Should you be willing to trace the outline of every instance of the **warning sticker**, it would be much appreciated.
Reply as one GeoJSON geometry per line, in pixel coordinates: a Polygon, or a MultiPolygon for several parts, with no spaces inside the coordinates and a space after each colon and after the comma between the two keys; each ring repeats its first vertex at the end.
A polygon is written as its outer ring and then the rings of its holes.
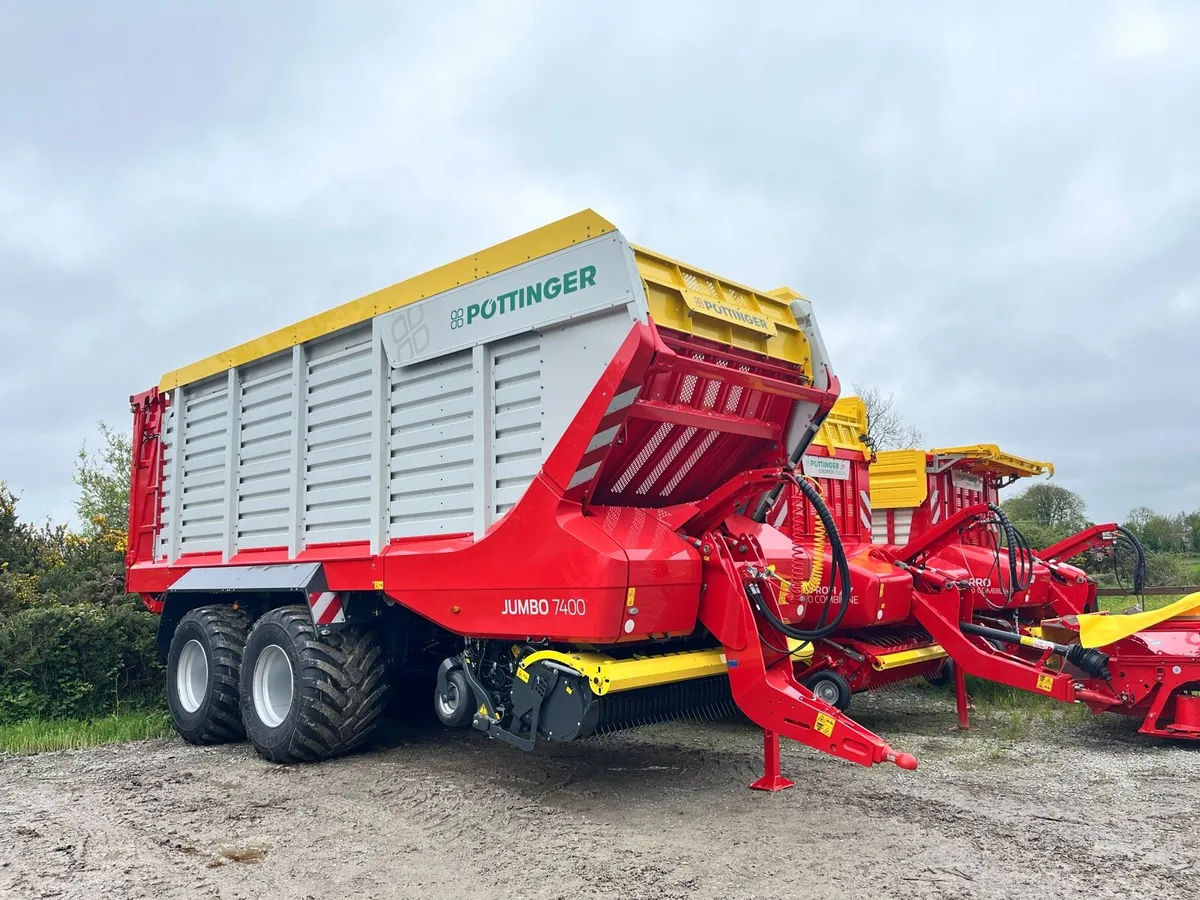
{"type": "Polygon", "coordinates": [[[835,724],[835,718],[823,713],[818,713],[814,727],[820,733],[828,737],[832,735],[835,724]]]}
{"type": "Polygon", "coordinates": [[[1036,682],[1037,689],[1046,692],[1052,691],[1054,682],[1052,677],[1048,675],[1039,675],[1036,682]]]}

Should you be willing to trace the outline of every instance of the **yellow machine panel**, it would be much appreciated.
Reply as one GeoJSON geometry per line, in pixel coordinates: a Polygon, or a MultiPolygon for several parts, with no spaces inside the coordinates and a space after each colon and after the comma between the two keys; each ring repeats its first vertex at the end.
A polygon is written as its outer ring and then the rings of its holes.
{"type": "Polygon", "coordinates": [[[801,299],[801,295],[787,289],[764,293],[666,257],[642,247],[634,247],[636,263],[645,287],[651,317],[658,324],[697,336],[766,355],[777,360],[798,365],[805,372],[809,371],[811,359],[806,340],[791,312],[789,304],[792,299],[801,299]]]}
{"type": "Polygon", "coordinates": [[[869,459],[872,453],[863,440],[867,431],[867,415],[865,403],[859,397],[850,396],[839,398],[812,442],[832,451],[845,450],[861,453],[864,459],[869,459]]]}
{"type": "Polygon", "coordinates": [[[926,452],[922,450],[893,450],[878,452],[870,467],[870,482],[872,509],[907,508],[920,506],[928,496],[928,481],[926,473],[926,452]]]}

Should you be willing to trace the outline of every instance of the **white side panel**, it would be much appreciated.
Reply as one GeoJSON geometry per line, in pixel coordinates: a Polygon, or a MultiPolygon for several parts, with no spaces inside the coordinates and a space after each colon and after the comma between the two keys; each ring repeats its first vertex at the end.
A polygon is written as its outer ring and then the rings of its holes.
{"type": "Polygon", "coordinates": [[[180,411],[182,418],[178,451],[181,455],[181,492],[175,507],[179,512],[178,535],[179,553],[221,551],[224,547],[227,480],[227,458],[229,441],[228,374],[224,373],[186,388],[180,411]]]}
{"type": "Polygon", "coordinates": [[[910,507],[906,509],[896,509],[894,517],[895,529],[895,543],[899,546],[904,546],[909,542],[910,536],[913,511],[910,507]]]}
{"type": "Polygon", "coordinates": [[[871,523],[872,543],[877,544],[887,544],[887,523],[888,509],[874,510],[871,514],[871,523]]]}
{"type": "Polygon", "coordinates": [[[159,512],[160,526],[157,536],[155,558],[159,559],[167,557],[169,553],[173,521],[175,466],[176,407],[173,402],[168,407],[164,415],[162,440],[163,446],[163,478],[159,512]]]}
{"type": "Polygon", "coordinates": [[[541,467],[546,453],[546,440],[543,432],[544,406],[543,402],[544,386],[540,336],[535,333],[500,341],[490,347],[491,371],[492,432],[490,436],[493,486],[487,525],[515,505],[541,467]]]}
{"type": "Polygon", "coordinates": [[[390,538],[468,532],[474,531],[476,444],[474,437],[475,400],[473,352],[469,349],[390,371],[389,425],[391,449],[388,514],[390,538]]]}
{"type": "Polygon", "coordinates": [[[544,331],[541,342],[542,370],[551,375],[545,379],[543,436],[546,457],[553,450],[583,403],[633,327],[637,313],[634,305],[609,310],[590,318],[573,321],[544,331]]]}
{"type": "Polygon", "coordinates": [[[241,550],[263,547],[278,547],[287,545],[291,511],[292,452],[295,423],[293,404],[292,354],[288,352],[241,369],[240,400],[240,423],[236,549],[241,550]]]}
{"type": "Polygon", "coordinates": [[[304,546],[319,543],[369,540],[371,536],[372,344],[371,323],[364,323],[308,345],[306,365],[307,396],[305,406],[306,429],[303,523],[304,546]]]}

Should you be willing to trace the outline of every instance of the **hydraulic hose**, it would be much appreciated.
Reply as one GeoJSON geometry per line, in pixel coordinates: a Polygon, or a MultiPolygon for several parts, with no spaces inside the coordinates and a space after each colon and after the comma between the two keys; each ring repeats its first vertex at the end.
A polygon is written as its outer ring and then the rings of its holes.
{"type": "Polygon", "coordinates": [[[1025,536],[1018,531],[998,505],[989,503],[988,507],[995,517],[1004,536],[1008,551],[1009,585],[1013,594],[1027,590],[1032,582],[1033,568],[1033,555],[1031,546],[1025,536]]]}
{"type": "MultiPolygon", "coordinates": [[[[807,481],[788,472],[785,478],[790,481],[812,506],[824,529],[832,557],[833,565],[829,596],[832,601],[835,584],[840,583],[840,603],[831,621],[825,621],[830,606],[827,602],[814,629],[802,629],[781,620],[770,608],[757,585],[751,585],[746,593],[757,611],[777,630],[787,636],[799,641],[811,642],[825,637],[836,631],[848,612],[852,588],[848,560],[833,518],[816,487],[807,481]]],[[[794,585],[792,591],[798,590],[799,585],[794,585]]],[[[792,502],[800,500],[797,495],[792,502]]]]}
{"type": "MultiPolygon", "coordinates": [[[[1135,595],[1142,595],[1146,585],[1146,560],[1144,550],[1140,542],[1134,534],[1123,526],[1118,525],[1117,530],[1125,539],[1134,554],[1131,593],[1135,595]]],[[[1114,570],[1116,570],[1116,556],[1114,551],[1114,570]]]]}

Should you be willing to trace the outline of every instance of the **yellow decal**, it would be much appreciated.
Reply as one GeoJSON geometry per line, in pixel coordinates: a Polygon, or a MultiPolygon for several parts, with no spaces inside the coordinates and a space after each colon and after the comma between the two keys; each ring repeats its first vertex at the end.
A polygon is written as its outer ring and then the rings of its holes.
{"type": "Polygon", "coordinates": [[[487,710],[486,705],[481,705],[478,710],[478,714],[486,716],[487,714],[487,710]]]}
{"type": "Polygon", "coordinates": [[[832,717],[823,713],[818,713],[814,727],[820,733],[828,737],[832,735],[836,720],[832,717]]]}
{"type": "Polygon", "coordinates": [[[518,668],[517,673],[517,677],[524,682],[528,682],[530,677],[528,671],[522,668],[518,668]]]}
{"type": "Polygon", "coordinates": [[[780,593],[778,602],[781,606],[787,604],[791,586],[791,582],[780,577],[779,581],[780,585],[780,593]]]}
{"type": "Polygon", "coordinates": [[[570,685],[566,685],[566,692],[569,696],[573,694],[573,690],[571,686],[570,685]]]}
{"type": "Polygon", "coordinates": [[[682,296],[688,308],[694,312],[734,325],[770,336],[775,336],[777,332],[773,321],[753,311],[724,303],[716,299],[689,291],[683,291],[682,296]]]}
{"type": "Polygon", "coordinates": [[[633,607],[635,603],[636,587],[631,587],[627,589],[626,602],[627,607],[633,607]]]}
{"type": "Polygon", "coordinates": [[[1052,691],[1054,682],[1052,676],[1048,675],[1039,675],[1037,679],[1037,689],[1046,692],[1052,691]]]}

